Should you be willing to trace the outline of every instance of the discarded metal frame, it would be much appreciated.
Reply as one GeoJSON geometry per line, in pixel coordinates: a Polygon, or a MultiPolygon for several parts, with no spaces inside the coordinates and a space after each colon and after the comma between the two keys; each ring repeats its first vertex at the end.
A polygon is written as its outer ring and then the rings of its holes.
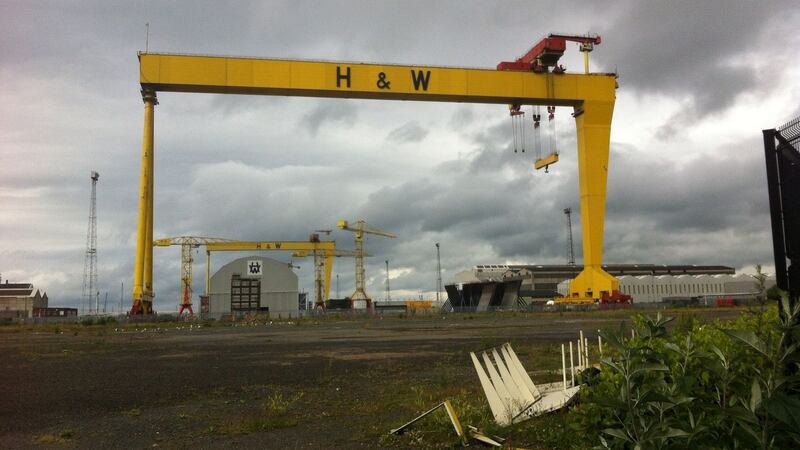
{"type": "Polygon", "coordinates": [[[446,400],[425,412],[398,428],[391,430],[390,434],[400,435],[404,432],[406,428],[432,413],[438,409],[444,407],[451,422],[457,434],[464,445],[468,445],[467,437],[464,432],[464,430],[458,418],[452,405],[449,400],[446,400]]]}
{"type": "Polygon", "coordinates": [[[464,446],[468,446],[468,438],[474,439],[482,443],[497,447],[501,447],[505,439],[497,436],[490,436],[482,432],[477,428],[473,426],[468,426],[468,430],[466,434],[460,421],[457,416],[453,407],[449,400],[445,401],[428,410],[405,424],[397,428],[390,431],[390,434],[401,435],[408,427],[442,407],[444,408],[457,434],[461,440],[464,446]]]}
{"type": "Polygon", "coordinates": [[[562,344],[563,383],[554,383],[537,387],[533,382],[508,342],[500,346],[481,351],[482,364],[477,355],[472,351],[470,355],[495,420],[500,426],[505,426],[560,409],[572,402],[579,390],[573,380],[567,384],[564,348],[562,344]]]}

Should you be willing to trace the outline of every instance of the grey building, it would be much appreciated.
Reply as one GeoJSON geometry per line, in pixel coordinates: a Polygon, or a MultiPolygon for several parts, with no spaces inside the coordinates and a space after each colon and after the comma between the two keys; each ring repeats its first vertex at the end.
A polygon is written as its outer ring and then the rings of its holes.
{"type": "Polygon", "coordinates": [[[248,256],[230,262],[219,269],[211,278],[208,305],[209,315],[236,314],[243,314],[260,312],[269,313],[271,317],[298,317],[298,278],[287,263],[260,256],[248,256]]]}
{"type": "MultiPolygon", "coordinates": [[[[534,299],[547,299],[559,295],[558,290],[559,284],[567,280],[571,280],[583,269],[583,265],[478,265],[470,269],[455,274],[455,285],[463,285],[476,283],[520,281],[519,296],[534,299]]],[[[694,275],[734,275],[735,268],[719,265],[665,265],[643,264],[609,264],[601,266],[610,274],[617,277],[627,276],[694,275]]]]}
{"type": "MultiPolygon", "coordinates": [[[[564,294],[569,282],[584,268],[580,265],[478,265],[470,269],[455,274],[455,283],[445,286],[448,296],[449,308],[456,311],[484,311],[494,309],[509,309],[524,308],[531,303],[544,302],[564,294]]],[[[602,266],[608,273],[623,280],[642,276],[671,278],[682,277],[733,275],[736,271],[732,267],[717,265],[664,265],[642,264],[611,264],[602,266]]],[[[626,292],[623,284],[622,292],[626,292]]]]}

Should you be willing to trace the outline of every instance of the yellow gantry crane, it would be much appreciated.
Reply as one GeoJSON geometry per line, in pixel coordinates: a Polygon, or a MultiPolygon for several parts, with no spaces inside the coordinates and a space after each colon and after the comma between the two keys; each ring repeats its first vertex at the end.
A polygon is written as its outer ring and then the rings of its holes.
{"type": "MultiPolygon", "coordinates": [[[[266,58],[209,56],[182,54],[139,53],[139,74],[144,111],[144,122],[140,180],[131,314],[152,314],[152,254],[154,195],[154,117],[158,92],[172,92],[319,97],[511,105],[515,108],[532,105],[572,108],[572,115],[575,119],[584,269],[569,285],[569,298],[578,301],[595,301],[618,290],[618,280],[602,269],[603,237],[611,126],[618,78],[615,73],[589,73],[588,51],[601,42],[599,37],[583,37],[550,35],[542,46],[538,44],[516,61],[490,69],[380,64],[339,61],[318,61],[266,58]],[[568,41],[579,41],[586,61],[583,73],[569,73],[557,63],[568,41]]],[[[552,161],[540,161],[535,165],[546,167],[556,161],[554,155],[552,161]]]]}
{"type": "Polygon", "coordinates": [[[349,222],[345,220],[338,220],[337,227],[343,230],[354,232],[355,240],[355,289],[350,298],[351,302],[360,301],[365,301],[367,309],[371,309],[371,299],[365,291],[365,274],[363,258],[364,258],[364,240],[365,234],[369,234],[391,238],[397,237],[394,233],[384,230],[368,227],[364,220],[359,220],[355,222],[349,222]]]}
{"type": "Polygon", "coordinates": [[[309,241],[240,241],[228,239],[185,236],[160,239],[153,241],[153,246],[163,247],[174,245],[181,245],[181,278],[182,300],[179,316],[186,308],[192,315],[191,301],[192,265],[193,261],[192,250],[201,246],[206,246],[206,262],[205,295],[209,295],[210,283],[211,251],[311,251],[320,253],[324,269],[320,275],[322,281],[321,291],[327,299],[330,289],[330,281],[333,262],[333,254],[336,250],[334,241],[322,241],[318,239],[314,240],[314,234],[309,241]]]}
{"type": "Polygon", "coordinates": [[[193,250],[209,243],[216,242],[233,242],[232,240],[220,238],[189,236],[176,237],[159,239],[153,242],[153,246],[163,247],[177,245],[181,245],[181,299],[180,308],[178,313],[179,317],[187,308],[189,314],[193,316],[192,301],[192,281],[193,250]]]}

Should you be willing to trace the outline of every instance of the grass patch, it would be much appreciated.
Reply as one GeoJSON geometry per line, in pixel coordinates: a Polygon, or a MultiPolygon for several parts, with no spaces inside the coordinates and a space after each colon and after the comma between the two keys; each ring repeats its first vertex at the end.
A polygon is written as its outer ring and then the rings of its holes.
{"type": "Polygon", "coordinates": [[[125,411],[124,410],[122,414],[130,417],[136,417],[141,415],[141,410],[138,408],[134,408],[125,411]]]}
{"type": "Polygon", "coordinates": [[[34,442],[38,444],[50,445],[59,444],[64,444],[73,438],[75,433],[72,429],[66,429],[57,434],[50,433],[39,435],[34,438],[34,442]]]}
{"type": "Polygon", "coordinates": [[[300,393],[290,396],[284,396],[282,393],[278,392],[267,397],[262,403],[261,408],[254,412],[224,423],[218,427],[212,427],[213,432],[219,434],[233,435],[254,433],[297,426],[299,423],[299,418],[296,414],[292,414],[290,410],[304,394],[300,393]]]}

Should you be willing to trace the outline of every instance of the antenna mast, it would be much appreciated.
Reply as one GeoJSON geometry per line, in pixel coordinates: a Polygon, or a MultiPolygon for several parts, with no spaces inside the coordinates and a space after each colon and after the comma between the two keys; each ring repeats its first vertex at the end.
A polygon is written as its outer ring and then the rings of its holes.
{"type": "Polygon", "coordinates": [[[82,306],[84,314],[91,313],[93,300],[97,303],[96,293],[97,289],[97,228],[96,205],[96,186],[99,179],[99,173],[95,171],[91,171],[91,187],[89,217],[86,246],[82,295],[82,306]]]}

